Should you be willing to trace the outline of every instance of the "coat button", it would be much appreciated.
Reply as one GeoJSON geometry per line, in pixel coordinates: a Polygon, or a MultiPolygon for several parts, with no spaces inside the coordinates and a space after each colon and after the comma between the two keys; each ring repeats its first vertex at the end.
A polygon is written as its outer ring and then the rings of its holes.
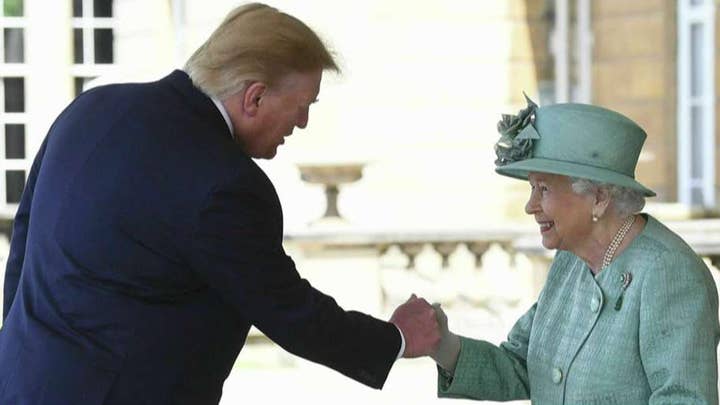
{"type": "Polygon", "coordinates": [[[561,369],[556,367],[557,368],[553,368],[552,373],[552,379],[553,383],[558,384],[560,384],[562,380],[563,374],[562,376],[562,371],[561,369]]]}
{"type": "Polygon", "coordinates": [[[591,300],[590,304],[590,308],[592,312],[597,313],[600,308],[600,301],[597,297],[593,297],[591,300]]]}

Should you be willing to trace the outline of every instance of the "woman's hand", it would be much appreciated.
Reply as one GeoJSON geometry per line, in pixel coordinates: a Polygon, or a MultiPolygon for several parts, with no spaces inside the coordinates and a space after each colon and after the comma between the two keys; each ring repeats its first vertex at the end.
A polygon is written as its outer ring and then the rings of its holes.
{"type": "Polygon", "coordinates": [[[436,363],[446,371],[453,375],[456,366],[461,346],[460,337],[449,331],[448,324],[448,319],[441,307],[439,303],[433,304],[440,329],[441,338],[440,343],[436,351],[430,355],[436,363]]]}

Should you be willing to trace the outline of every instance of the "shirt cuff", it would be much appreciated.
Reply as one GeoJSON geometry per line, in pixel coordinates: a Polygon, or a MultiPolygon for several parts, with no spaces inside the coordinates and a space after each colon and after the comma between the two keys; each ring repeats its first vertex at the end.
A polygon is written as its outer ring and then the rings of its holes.
{"type": "Polygon", "coordinates": [[[401,344],[399,352],[396,358],[396,360],[402,358],[403,355],[405,350],[405,346],[406,346],[404,337],[402,332],[399,327],[398,328],[396,324],[395,326],[400,334],[401,340],[401,344]]]}

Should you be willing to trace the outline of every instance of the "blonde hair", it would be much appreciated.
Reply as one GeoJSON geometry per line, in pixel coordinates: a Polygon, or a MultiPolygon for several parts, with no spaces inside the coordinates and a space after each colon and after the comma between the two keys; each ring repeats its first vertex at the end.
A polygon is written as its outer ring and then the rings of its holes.
{"type": "Polygon", "coordinates": [[[186,63],[185,69],[195,85],[207,94],[222,100],[242,90],[249,81],[261,81],[272,87],[281,78],[290,72],[305,73],[318,69],[340,71],[333,57],[316,33],[300,20],[264,4],[252,3],[238,7],[231,11],[203,45],[198,48],[186,63]]]}

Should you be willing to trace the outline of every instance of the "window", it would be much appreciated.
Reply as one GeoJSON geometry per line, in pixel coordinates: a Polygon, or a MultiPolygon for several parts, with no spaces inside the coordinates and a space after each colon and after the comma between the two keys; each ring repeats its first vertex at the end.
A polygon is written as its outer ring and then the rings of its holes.
{"type": "Polygon", "coordinates": [[[107,72],[115,62],[113,4],[112,0],[72,0],[73,24],[72,32],[73,42],[73,72],[75,87],[75,95],[79,94],[84,90],[87,83],[93,79],[107,72]]]}
{"type": "Polygon", "coordinates": [[[5,159],[25,159],[25,126],[21,124],[5,124],[5,159]]]}
{"type": "Polygon", "coordinates": [[[22,17],[24,14],[24,7],[23,0],[3,0],[3,16],[8,17],[22,17]]]}
{"type": "Polygon", "coordinates": [[[548,15],[552,16],[552,31],[550,37],[550,50],[553,57],[553,65],[554,77],[552,81],[543,81],[539,83],[540,99],[541,104],[572,102],[590,103],[591,99],[592,47],[591,20],[591,7],[590,0],[554,0],[545,4],[549,7],[548,15]]]}
{"type": "Polygon", "coordinates": [[[0,16],[0,82],[0,217],[12,218],[16,210],[22,194],[29,165],[29,160],[27,154],[27,131],[26,80],[27,75],[26,58],[26,30],[25,5],[23,0],[1,0],[2,4],[2,16],[0,16]]]}
{"type": "Polygon", "coordinates": [[[4,28],[3,31],[4,63],[24,63],[24,28],[4,28]]]}
{"type": "Polygon", "coordinates": [[[21,198],[22,193],[24,188],[25,180],[25,170],[8,170],[5,172],[6,178],[6,199],[8,203],[19,203],[21,198]]]}
{"type": "Polygon", "coordinates": [[[3,77],[4,99],[4,112],[11,113],[20,113],[25,112],[25,98],[24,94],[25,82],[23,77],[3,77]]]}
{"type": "Polygon", "coordinates": [[[714,66],[715,62],[714,47],[714,24],[715,6],[713,0],[679,0],[678,5],[678,194],[680,202],[691,206],[710,207],[715,206],[715,168],[714,163],[715,101],[714,66]]]}
{"type": "Polygon", "coordinates": [[[83,92],[83,91],[86,87],[87,83],[88,83],[94,78],[90,77],[77,77],[77,75],[74,79],[74,96],[76,96],[83,92]]]}

